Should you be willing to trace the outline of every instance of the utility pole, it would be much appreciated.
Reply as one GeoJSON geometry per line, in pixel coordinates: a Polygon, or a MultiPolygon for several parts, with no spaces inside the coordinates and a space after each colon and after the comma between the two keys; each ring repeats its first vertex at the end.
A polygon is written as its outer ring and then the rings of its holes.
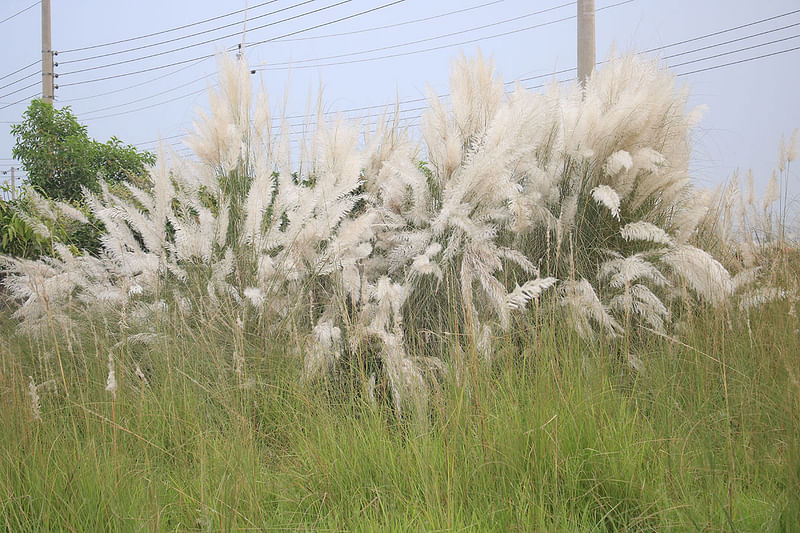
{"type": "Polygon", "coordinates": [[[583,86],[594,68],[596,62],[595,51],[595,4],[594,0],[577,0],[577,67],[579,83],[583,86]]]}
{"type": "Polygon", "coordinates": [[[243,59],[244,57],[246,42],[246,34],[247,14],[248,2],[245,0],[244,19],[243,23],[242,40],[241,44],[238,47],[237,59],[243,59]]]}
{"type": "Polygon", "coordinates": [[[52,105],[54,100],[54,81],[55,77],[54,70],[54,54],[52,48],[51,23],[51,15],[50,0],[41,0],[42,14],[41,18],[42,26],[42,99],[47,103],[52,105]]]}

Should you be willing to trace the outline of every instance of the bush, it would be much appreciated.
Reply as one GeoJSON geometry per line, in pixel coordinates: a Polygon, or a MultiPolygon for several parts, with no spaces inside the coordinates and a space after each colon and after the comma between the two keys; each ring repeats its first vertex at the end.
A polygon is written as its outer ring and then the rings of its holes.
{"type": "Polygon", "coordinates": [[[275,135],[265,95],[253,100],[246,65],[224,57],[220,61],[220,91],[210,93],[212,114],[202,117],[188,143],[196,160],[160,157],[147,188],[126,183],[129,199],[115,193],[105,184],[87,196],[88,207],[104,228],[100,257],[77,256],[64,245],[54,244],[59,257],[45,264],[12,259],[7,286],[23,303],[17,312],[26,331],[49,331],[76,310],[115,317],[122,338],[144,331],[166,309],[203,317],[223,312],[243,325],[253,320],[266,325],[268,334],[293,337],[308,381],[338,373],[350,365],[365,383],[383,380],[398,413],[402,405],[423,406],[432,381],[449,370],[460,376],[475,353],[492,358],[492,343],[531,302],[562,314],[565,324],[587,339],[624,340],[618,349],[633,362],[639,360],[630,341],[650,333],[667,334],[676,315],[693,306],[726,306],[738,286],[723,265],[691,240],[709,207],[688,181],[689,137],[698,113],[686,110],[687,91],[675,88],[675,77],[652,61],[632,56],[612,60],[582,88],[553,86],[541,95],[519,87],[509,95],[483,58],[456,60],[451,77],[450,106],[434,96],[423,118],[421,145],[408,130],[385,120],[359,144],[359,127],[339,119],[327,123],[322,114],[296,154],[291,153],[287,129],[275,135]],[[414,344],[426,346],[420,354],[408,350],[414,344]],[[35,296],[47,294],[48,308],[35,296]]]}
{"type": "Polygon", "coordinates": [[[79,123],[68,107],[57,109],[42,100],[33,100],[24,114],[24,121],[11,127],[11,132],[17,140],[12,151],[14,158],[20,161],[28,174],[29,183],[51,198],[61,200],[74,201],[83,198],[82,187],[98,192],[100,180],[115,183],[130,181],[135,182],[147,174],[147,166],[154,164],[154,156],[147,152],[140,152],[135,147],[123,145],[119,139],[113,138],[105,144],[88,138],[86,126],[79,123]]]}

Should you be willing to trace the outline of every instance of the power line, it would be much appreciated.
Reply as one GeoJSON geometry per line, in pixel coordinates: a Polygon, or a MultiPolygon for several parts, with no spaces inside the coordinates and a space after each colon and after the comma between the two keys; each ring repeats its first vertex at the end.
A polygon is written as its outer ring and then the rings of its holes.
{"type": "Polygon", "coordinates": [[[670,66],[673,68],[704,61],[732,54],[778,43],[793,39],[800,37],[800,34],[759,44],[746,47],[709,56],[702,58],[687,61],[670,66]]]}
{"type": "Polygon", "coordinates": [[[717,69],[761,59],[795,51],[800,50],[800,46],[782,50],[753,57],[730,62],[722,64],[677,74],[675,76],[684,76],[701,72],[717,69]]]}
{"type": "Polygon", "coordinates": [[[777,15],[769,17],[734,27],[721,30],[711,33],[662,46],[643,51],[643,53],[648,53],[664,49],[670,47],[677,46],[691,42],[727,33],[766,22],[785,17],[793,14],[800,13],[800,9],[797,9],[777,15]]]}
{"type": "MultiPolygon", "coordinates": [[[[97,66],[79,69],[63,73],[62,75],[68,75],[111,67],[152,58],[199,46],[216,42],[228,38],[240,35],[239,31],[227,35],[175,48],[138,57],[97,66]]],[[[250,31],[264,28],[292,20],[313,14],[351,2],[353,0],[341,0],[334,4],[289,17],[253,28],[250,31]]],[[[299,5],[306,4],[316,0],[307,0],[299,5]]],[[[282,11],[290,8],[285,8],[277,11],[282,11]]]]}
{"type": "Polygon", "coordinates": [[[191,81],[151,95],[134,100],[125,103],[107,106],[105,107],[83,112],[86,114],[91,114],[121,107],[148,100],[193,84],[213,76],[213,74],[208,74],[191,81]]]}
{"type": "MultiPolygon", "coordinates": [[[[232,23],[170,39],[117,51],[60,62],[66,64],[79,62],[111,56],[148,48],[182,40],[188,38],[214,32],[226,28],[239,25],[241,21],[237,21],[232,23]]],[[[248,22],[295,8],[315,1],[317,0],[305,0],[305,1],[286,7],[260,15],[248,17],[248,22]]],[[[195,46],[230,37],[239,34],[239,32],[212,40],[188,46],[195,46]]],[[[146,56],[130,60],[132,61],[149,58],[154,56],[146,56]]],[[[184,49],[180,48],[164,52],[161,54],[184,49]]],[[[272,0],[261,5],[273,3],[279,0],[272,0]]]]}
{"type": "Polygon", "coordinates": [[[40,60],[36,60],[36,61],[18,69],[13,72],[4,75],[0,77],[0,80],[2,80],[13,75],[25,70],[30,67],[38,64],[42,61],[40,60]]]}
{"type": "MultiPolygon", "coordinates": [[[[668,56],[670,58],[686,55],[710,48],[724,45],[758,36],[794,26],[795,24],[794,24],[750,35],[727,41],[713,45],[706,46],[668,56]]],[[[140,108],[102,117],[93,117],[96,118],[104,118],[151,108],[183,98],[194,95],[202,91],[197,91],[187,95],[151,105],[144,108],[140,108]]],[[[576,69],[572,68],[545,74],[523,78],[517,81],[529,81],[534,79],[552,76],[569,72],[576,69]]],[[[381,107],[385,107],[390,104],[382,104],[373,106],[366,106],[358,108],[354,108],[337,111],[343,113],[369,109],[376,109],[381,107]]],[[[723,30],[700,36],[681,42],[687,42],[694,41],[711,36],[722,34],[732,30],[733,28],[723,30]]],[[[747,47],[735,51],[703,58],[695,61],[706,60],[736,52],[754,48],[752,47],[747,47]]],[[[398,102],[398,104],[403,104],[415,102],[424,101],[425,97],[398,102]]],[[[674,46],[679,43],[673,43],[652,49],[650,51],[660,50],[674,46]]],[[[763,20],[772,20],[794,13],[790,12],[785,14],[763,20]]],[[[304,117],[304,115],[285,117],[291,119],[304,117]]],[[[745,25],[735,27],[738,28],[745,27],[754,25],[756,23],[752,23],[745,25]]],[[[127,105],[134,102],[129,102],[116,107],[127,105]]],[[[762,46],[774,43],[766,43],[758,46],[762,46]]],[[[516,83],[515,80],[506,84],[516,83]]],[[[785,39],[781,39],[773,42],[779,42],[785,39]]],[[[674,66],[679,66],[687,63],[682,63],[674,66]]],[[[146,100],[146,98],[137,100],[139,101],[146,100]]],[[[327,115],[335,112],[325,113],[327,115]]],[[[400,110],[403,112],[409,110],[400,110]]]]}
{"type": "Polygon", "coordinates": [[[39,85],[41,83],[38,81],[26,86],[19,89],[17,89],[4,95],[0,96],[0,99],[4,98],[35,86],[39,85]]]}
{"type": "MultiPolygon", "coordinates": [[[[800,10],[797,10],[751,23],[713,32],[677,42],[648,49],[642,52],[643,54],[659,51],[679,45],[704,39],[747,27],[766,21],[772,20],[800,12],[800,10]]],[[[661,59],[665,60],[681,56],[688,55],[704,50],[742,41],[783,30],[800,25],[800,22],[788,25],[725,41],[665,56],[661,59]]],[[[569,68],[549,73],[522,78],[519,81],[528,81],[534,79],[542,78],[577,70],[574,68],[569,68]]],[[[597,62],[598,66],[607,62],[606,61],[597,62]]]]}
{"type": "Polygon", "coordinates": [[[166,137],[162,137],[158,139],[140,142],[135,144],[136,147],[148,144],[158,143],[164,141],[174,139],[179,139],[185,137],[185,133],[180,133],[182,134],[178,134],[166,137]]]}
{"type": "Polygon", "coordinates": [[[41,2],[42,1],[38,1],[33,4],[0,21],[0,24],[4,23],[27,11],[40,4],[41,2]]]}
{"type": "MultiPolygon", "coordinates": [[[[796,47],[755,57],[714,66],[685,73],[675,75],[680,76],[728,66],[798,50],[800,47],[796,47]]],[[[553,76],[559,74],[575,71],[575,68],[569,68],[542,75],[528,77],[504,83],[507,85],[519,82],[532,80],[538,78],[553,76]]],[[[387,107],[393,104],[382,104],[380,105],[359,107],[323,113],[323,115],[327,115],[387,107]]],[[[709,56],[688,62],[670,65],[668,67],[673,68],[695,62],[707,60],[732,53],[739,52],[753,48],[754,47],[748,47],[726,53],[709,56]]],[[[427,98],[416,98],[397,102],[398,106],[409,103],[427,100],[427,98]]],[[[674,57],[682,55],[687,55],[706,48],[707,47],[704,47],[669,56],[674,57]]],[[[425,107],[398,109],[399,113],[425,109],[425,107]]],[[[305,118],[313,115],[293,115],[286,119],[305,118]]],[[[547,84],[538,85],[524,88],[529,90],[543,87],[547,84]]],[[[359,117],[365,118],[381,116],[380,113],[359,117]]],[[[757,46],[761,46],[786,40],[783,39],[757,46]]],[[[575,78],[557,80],[560,82],[574,80],[575,78]]],[[[448,97],[450,94],[444,94],[439,97],[448,97]]],[[[717,44],[719,46],[730,43],[728,42],[717,44]]],[[[302,123],[297,123],[290,126],[298,126],[302,123]]],[[[605,61],[597,63],[600,64],[605,63],[605,61]]],[[[393,112],[388,113],[393,115],[393,112]]]]}
{"type": "MultiPolygon", "coordinates": [[[[195,26],[244,12],[248,8],[245,8],[207,19],[164,30],[159,31],[147,34],[115,41],[64,50],[60,53],[69,53],[104,47],[147,38],[195,26]]],[[[277,0],[269,1],[249,7],[253,9],[272,3],[277,0]]]]}
{"type": "Polygon", "coordinates": [[[204,88],[202,89],[161,102],[138,108],[124,111],[116,113],[93,117],[86,117],[86,120],[96,120],[114,117],[131,113],[145,110],[162,105],[183,99],[200,94],[206,91],[208,89],[204,88]]]}
{"type": "MultiPolygon", "coordinates": [[[[493,5],[504,2],[506,0],[493,0],[493,1],[466,8],[451,11],[431,16],[411,20],[393,24],[368,28],[347,32],[306,37],[279,39],[282,41],[291,41],[311,39],[317,39],[349,35],[358,34],[411,24],[415,23],[428,21],[493,5]]],[[[177,73],[201,62],[208,58],[203,58],[198,62],[176,70],[166,75],[157,77],[141,83],[130,85],[118,90],[104,92],[90,96],[67,99],[68,102],[95,98],[117,93],[147,84],[177,73]]],[[[208,79],[214,73],[203,76],[208,79]]],[[[257,7],[265,4],[259,4],[257,7]]]]}
{"type": "MultiPolygon", "coordinates": [[[[419,50],[390,54],[368,58],[356,59],[345,61],[332,62],[319,64],[284,67],[265,67],[254,69],[258,71],[285,70],[315,68],[367,62],[411,55],[464,45],[487,40],[506,36],[562,22],[576,18],[576,14],[551,21],[545,22],[522,28],[479,38],[427,48],[419,50]]],[[[630,3],[636,0],[624,0],[598,9],[596,10],[599,11],[616,7],[630,3]]],[[[392,46],[397,47],[415,43],[406,43],[392,46]]],[[[356,53],[348,55],[355,55],[356,53]]]]}
{"type": "Polygon", "coordinates": [[[285,65],[294,65],[298,63],[303,63],[333,59],[358,55],[380,51],[432,41],[500,25],[511,22],[520,20],[566,7],[574,4],[576,2],[572,1],[553,7],[529,13],[495,22],[467,29],[409,42],[386,46],[367,50],[323,57],[292,61],[271,63],[272,66],[285,65]]]}
{"type": "MultiPolygon", "coordinates": [[[[72,102],[96,98],[118,93],[145,85],[173,75],[200,64],[209,58],[203,58],[193,63],[189,64],[170,72],[163,74],[142,82],[126,86],[122,88],[101,93],[87,96],[64,99],[68,102],[72,102]]],[[[205,75],[205,77],[213,76],[213,73],[205,75]]]]}
{"type": "MultiPolygon", "coordinates": [[[[800,26],[800,22],[799,22],[773,29],[767,30],[761,32],[715,44],[693,49],[691,52],[696,52],[741,41],[788,29],[793,27],[800,26]]],[[[681,53],[665,56],[661,59],[668,59],[682,55],[684,55],[681,53]]],[[[659,49],[662,49],[673,46],[674,45],[667,45],[659,49]]]]}
{"type": "MultiPolygon", "coordinates": [[[[102,81],[158,70],[214,57],[215,54],[210,54],[168,64],[126,73],[87,80],[65,84],[60,84],[62,87],[102,81]]],[[[372,12],[404,2],[406,0],[394,0],[394,1],[350,15],[295,31],[274,38],[250,45],[254,46],[261,44],[277,39],[294,35],[320,28],[372,12]]]]}
{"type": "MultiPolygon", "coordinates": [[[[725,45],[796,26],[798,24],[792,24],[785,26],[753,34],[711,45],[701,47],[671,55],[664,58],[665,59],[673,58],[687,55],[711,48],[725,45]]],[[[554,76],[574,71],[576,68],[569,68],[545,74],[526,77],[511,81],[506,83],[506,85],[548,77],[554,76]]],[[[324,113],[326,115],[338,113],[344,113],[382,108],[392,104],[378,104],[380,105],[365,106],[324,113]]],[[[427,98],[419,98],[404,100],[397,103],[399,105],[425,101],[427,98]]],[[[691,39],[693,41],[701,39],[709,35],[718,35],[727,31],[727,30],[704,35],[691,39]]],[[[660,50],[674,46],[674,43],[651,49],[651,51],[655,51],[660,50]]],[[[307,115],[295,115],[284,118],[291,119],[303,118],[307,115]]],[[[749,49],[752,47],[748,47],[723,54],[724,55],[749,49]]],[[[779,42],[786,39],[782,39],[768,43],[766,43],[756,46],[762,46],[779,42]]],[[[720,55],[715,55],[708,57],[697,60],[698,61],[712,59],[720,55]]],[[[687,63],[682,63],[672,67],[679,66],[687,63]]],[[[405,113],[408,109],[400,111],[405,113]]],[[[604,64],[604,61],[597,64],[604,64]]]]}
{"type": "MultiPolygon", "coordinates": [[[[142,145],[156,143],[174,139],[184,139],[190,132],[180,134],[135,144],[134,146],[141,147],[142,145]]],[[[178,153],[187,153],[191,152],[191,148],[187,147],[175,148],[181,144],[179,141],[166,143],[178,153]]],[[[287,123],[286,127],[295,129],[316,125],[315,120],[308,123],[302,122],[293,124],[287,123]]],[[[414,108],[399,109],[398,113],[405,113],[417,111],[424,111],[428,107],[416,107],[414,108]]],[[[401,120],[408,122],[420,119],[422,115],[421,113],[410,117],[403,117],[401,120]]],[[[353,111],[365,108],[355,108],[352,109],[323,113],[323,115],[353,111]]],[[[363,118],[379,117],[385,115],[382,113],[376,113],[358,117],[363,118]]],[[[524,88],[530,90],[543,87],[545,83],[524,88]]],[[[314,115],[300,115],[292,117],[285,117],[285,119],[310,117],[314,115]]],[[[288,135],[298,135],[303,131],[289,131],[288,135]]],[[[561,82],[574,81],[574,77],[569,79],[559,80],[561,82]]],[[[383,105],[377,106],[367,106],[371,108],[387,107],[383,105]]],[[[425,98],[420,99],[408,100],[404,102],[424,100],[425,98]]],[[[296,139],[292,138],[289,142],[300,142],[296,139]]],[[[281,118],[277,118],[273,120],[284,120],[281,118]]],[[[393,112],[387,115],[393,116],[393,112]]],[[[448,95],[442,95],[443,98],[448,95]]]]}
{"type": "Polygon", "coordinates": [[[504,2],[506,0],[495,0],[489,2],[432,16],[391,24],[369,28],[356,30],[345,32],[304,37],[281,39],[282,42],[309,40],[315,40],[319,39],[359,34],[402,26],[422,22],[433,20],[456,14],[465,12],[493,5],[504,2]]]}
{"type": "MultiPolygon", "coordinates": [[[[468,31],[472,31],[485,28],[486,27],[492,26],[519,19],[524,18],[562,8],[573,4],[575,2],[569,2],[564,4],[550,8],[538,11],[502,21],[494,23],[484,26],[441,36],[434,38],[442,38],[468,31]]],[[[96,110],[94,111],[100,111],[120,107],[148,99],[150,97],[145,97],[123,104],[119,104],[96,110]]],[[[153,97],[158,96],[184,86],[192,84],[201,79],[205,79],[211,75],[208,75],[193,81],[156,94],[150,96],[153,97]]],[[[371,51],[365,51],[359,53],[366,53],[371,51]]],[[[488,4],[493,4],[498,2],[491,2],[488,4]]],[[[398,47],[403,45],[394,45],[398,47]]],[[[425,39],[422,41],[429,40],[431,39],[425,39]]],[[[465,10],[457,10],[461,12],[465,10]]],[[[415,44],[413,43],[405,43],[408,44],[415,44]]],[[[422,42],[421,40],[416,42],[422,42]]],[[[386,48],[392,48],[393,46],[386,48]]],[[[92,113],[93,111],[88,112],[92,113]]]]}
{"type": "Polygon", "coordinates": [[[16,84],[22,81],[30,78],[34,76],[38,76],[41,72],[34,72],[24,77],[14,81],[6,84],[7,85],[0,86],[0,90],[5,88],[16,84]]]}
{"type": "MultiPolygon", "coordinates": [[[[800,46],[790,48],[734,61],[681,73],[674,74],[677,77],[681,77],[702,72],[723,68],[762,59],[779,55],[800,50],[800,46]]],[[[535,86],[525,87],[528,90],[544,87],[546,84],[540,84],[535,86]]],[[[413,120],[421,117],[421,115],[413,117],[406,117],[405,120],[413,120]]],[[[560,82],[574,81],[575,78],[557,80],[560,82]]],[[[707,60],[718,56],[709,56],[700,60],[707,60]]],[[[670,65],[670,69],[681,65],[681,63],[676,65],[670,65]]],[[[574,68],[567,70],[575,70],[574,68]]],[[[426,109],[424,108],[416,108],[419,109],[426,109]]],[[[411,112],[411,109],[406,110],[411,112]]],[[[441,95],[443,97],[448,95],[441,95]]]]}
{"type": "Polygon", "coordinates": [[[30,101],[40,96],[39,92],[36,93],[30,96],[0,107],[0,110],[13,106],[25,101],[30,101]]]}

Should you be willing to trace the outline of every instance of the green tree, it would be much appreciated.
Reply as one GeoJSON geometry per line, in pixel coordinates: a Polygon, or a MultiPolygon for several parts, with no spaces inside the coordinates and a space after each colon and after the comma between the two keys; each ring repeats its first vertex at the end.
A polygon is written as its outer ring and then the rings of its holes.
{"type": "Polygon", "coordinates": [[[116,136],[104,144],[88,137],[86,126],[79,123],[69,107],[57,109],[41,100],[33,100],[24,114],[22,122],[12,126],[11,131],[17,140],[12,151],[14,158],[20,161],[27,172],[30,184],[38,188],[51,198],[74,201],[82,198],[81,186],[95,191],[99,189],[100,180],[116,183],[124,181],[137,181],[146,175],[146,167],[155,163],[155,156],[149,152],[137,150],[134,146],[123,144],[116,136]]]}

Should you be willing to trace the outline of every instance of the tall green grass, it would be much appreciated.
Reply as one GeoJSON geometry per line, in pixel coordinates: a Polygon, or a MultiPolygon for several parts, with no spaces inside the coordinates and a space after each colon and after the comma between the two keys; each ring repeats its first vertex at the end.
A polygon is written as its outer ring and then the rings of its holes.
{"type": "Polygon", "coordinates": [[[398,420],[387,394],[378,393],[375,406],[346,379],[324,386],[299,387],[300,363],[288,353],[293,339],[264,338],[259,325],[236,326],[222,313],[206,317],[203,329],[185,324],[179,315],[164,316],[156,326],[159,338],[145,349],[129,342],[117,355],[117,397],[105,391],[108,351],[114,344],[100,319],[82,324],[78,342],[59,347],[68,392],[41,387],[41,420],[34,420],[27,378],[61,380],[53,345],[12,335],[12,323],[4,318],[0,370],[0,524],[8,531],[260,530],[264,529],[382,531],[434,530],[563,531],[791,531],[800,528],[800,350],[797,318],[789,313],[790,302],[777,302],[750,313],[749,320],[734,311],[698,311],[686,320],[682,340],[652,336],[639,351],[645,370],[636,372],[626,363],[625,342],[586,344],[552,313],[531,311],[496,342],[491,364],[476,354],[458,354],[465,364],[433,393],[428,411],[398,420]],[[132,371],[137,364],[148,384],[132,371]],[[244,365],[233,358],[244,353],[244,365]]]}

